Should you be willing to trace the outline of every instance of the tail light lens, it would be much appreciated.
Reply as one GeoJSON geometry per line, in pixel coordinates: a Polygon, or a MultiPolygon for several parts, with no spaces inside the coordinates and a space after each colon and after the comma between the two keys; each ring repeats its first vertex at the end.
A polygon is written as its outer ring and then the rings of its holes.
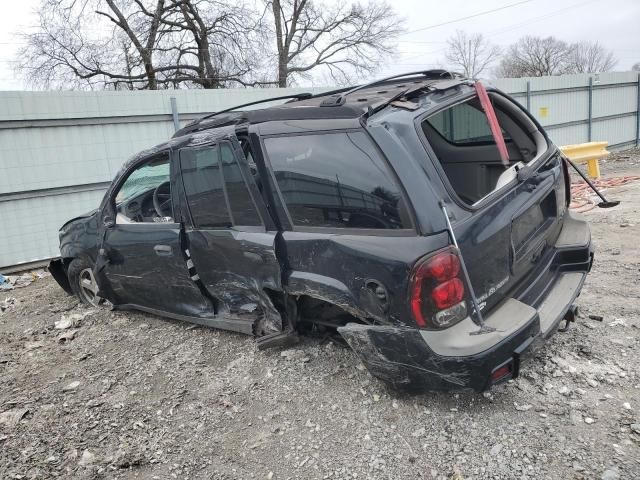
{"type": "Polygon", "coordinates": [[[464,286],[462,282],[459,278],[454,278],[441,283],[432,289],[431,296],[437,309],[445,309],[453,306],[461,302],[464,298],[464,286]]]}
{"type": "Polygon", "coordinates": [[[465,285],[460,276],[460,259],[453,249],[448,249],[422,259],[417,262],[410,277],[410,306],[415,321],[420,328],[429,329],[441,329],[449,327],[463,319],[467,315],[465,285]]]}

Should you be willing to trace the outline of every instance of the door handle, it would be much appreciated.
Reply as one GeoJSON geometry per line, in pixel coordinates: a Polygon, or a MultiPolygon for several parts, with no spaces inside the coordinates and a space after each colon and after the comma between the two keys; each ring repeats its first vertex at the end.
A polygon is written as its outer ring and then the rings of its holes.
{"type": "Polygon", "coordinates": [[[172,247],[169,245],[154,245],[154,250],[158,256],[171,256],[172,254],[172,247]]]}

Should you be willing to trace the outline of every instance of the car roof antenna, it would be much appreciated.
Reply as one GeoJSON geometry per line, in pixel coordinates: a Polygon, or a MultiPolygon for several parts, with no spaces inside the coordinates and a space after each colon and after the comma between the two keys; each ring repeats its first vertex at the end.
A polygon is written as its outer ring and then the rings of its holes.
{"type": "Polygon", "coordinates": [[[620,201],[608,201],[595,185],[589,179],[579,168],[575,163],[565,156],[564,160],[568,162],[582,178],[597,195],[599,196],[602,201],[596,205],[600,208],[611,208],[616,206],[620,204],[620,201]]]}
{"type": "Polygon", "coordinates": [[[495,331],[495,329],[485,325],[484,319],[476,296],[470,278],[462,253],[458,245],[456,237],[452,227],[444,201],[440,199],[439,203],[445,219],[448,233],[453,243],[458,255],[460,261],[460,265],[467,284],[474,309],[473,313],[476,318],[471,318],[481,329],[471,334],[481,334],[495,331]]]}

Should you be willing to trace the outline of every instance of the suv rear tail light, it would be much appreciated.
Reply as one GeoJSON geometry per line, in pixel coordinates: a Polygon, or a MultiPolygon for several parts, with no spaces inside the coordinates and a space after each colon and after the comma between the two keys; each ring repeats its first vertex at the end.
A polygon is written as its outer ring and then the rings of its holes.
{"type": "Polygon", "coordinates": [[[465,299],[466,295],[465,284],[459,276],[460,272],[460,259],[454,250],[448,248],[431,256],[425,257],[417,262],[410,277],[410,306],[415,321],[420,328],[429,329],[441,329],[449,327],[466,317],[467,311],[465,299]]]}

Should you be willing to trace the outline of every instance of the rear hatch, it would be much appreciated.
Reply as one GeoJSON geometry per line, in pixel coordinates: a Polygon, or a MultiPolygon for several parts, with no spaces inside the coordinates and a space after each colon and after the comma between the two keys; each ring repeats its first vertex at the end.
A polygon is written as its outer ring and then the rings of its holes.
{"type": "Polygon", "coordinates": [[[553,154],[536,168],[531,176],[488,205],[477,210],[466,220],[454,225],[454,231],[467,266],[470,278],[482,312],[489,310],[523,282],[528,282],[549,265],[553,252],[553,246],[560,233],[565,206],[565,181],[561,160],[558,154],[553,154]]]}
{"type": "Polygon", "coordinates": [[[432,150],[439,162],[440,171],[454,200],[460,205],[453,220],[453,228],[468,271],[481,311],[487,312],[518,286],[529,281],[547,267],[553,254],[553,246],[560,232],[566,207],[565,190],[565,173],[558,149],[548,143],[540,129],[519,106],[504,96],[493,93],[484,100],[481,91],[456,102],[427,117],[422,123],[422,129],[432,150]]]}

